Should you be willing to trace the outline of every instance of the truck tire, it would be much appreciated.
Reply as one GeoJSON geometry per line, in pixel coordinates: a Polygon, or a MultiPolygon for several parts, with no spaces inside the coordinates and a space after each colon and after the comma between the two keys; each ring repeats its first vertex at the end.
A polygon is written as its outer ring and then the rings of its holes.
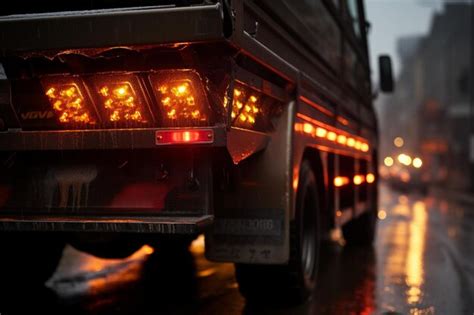
{"type": "Polygon", "coordinates": [[[348,246],[358,246],[365,247],[372,246],[375,237],[377,216],[376,211],[371,209],[361,215],[357,218],[349,222],[342,227],[343,236],[348,246]]]}
{"type": "Polygon", "coordinates": [[[315,178],[309,162],[305,160],[301,165],[299,183],[296,199],[295,218],[290,224],[290,255],[289,262],[284,265],[235,264],[237,282],[241,293],[249,302],[254,303],[276,301],[289,305],[305,301],[309,297],[315,286],[319,256],[320,239],[319,222],[319,210],[318,197],[315,178]]]}
{"type": "Polygon", "coordinates": [[[61,258],[65,243],[61,239],[61,235],[54,235],[47,233],[7,232],[2,232],[0,235],[0,279],[2,279],[0,286],[0,291],[21,288],[42,286],[53,274],[61,258]]]}

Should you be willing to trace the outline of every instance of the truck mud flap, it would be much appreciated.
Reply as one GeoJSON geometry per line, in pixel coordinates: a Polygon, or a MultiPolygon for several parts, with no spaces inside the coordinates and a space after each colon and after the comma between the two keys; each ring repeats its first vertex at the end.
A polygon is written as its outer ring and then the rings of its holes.
{"type": "Polygon", "coordinates": [[[0,217],[0,230],[7,231],[53,231],[76,232],[112,232],[135,233],[177,234],[196,234],[200,233],[212,224],[214,218],[211,214],[193,217],[175,217],[171,216],[167,217],[163,216],[157,217],[135,217],[131,218],[123,217],[104,217],[100,218],[82,217],[29,217],[26,219],[15,217],[4,216],[0,217]]]}

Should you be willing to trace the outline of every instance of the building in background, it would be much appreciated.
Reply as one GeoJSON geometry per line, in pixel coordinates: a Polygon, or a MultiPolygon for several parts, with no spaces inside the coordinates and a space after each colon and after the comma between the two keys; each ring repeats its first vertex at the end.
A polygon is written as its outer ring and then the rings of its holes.
{"type": "Polygon", "coordinates": [[[424,160],[422,174],[423,181],[446,185],[455,190],[474,190],[474,179],[472,175],[472,163],[469,152],[472,115],[471,109],[472,101],[472,40],[473,31],[472,14],[473,6],[466,3],[454,3],[446,2],[443,10],[433,16],[430,31],[424,38],[415,36],[400,38],[396,45],[401,61],[401,71],[397,81],[396,91],[392,96],[386,99],[381,116],[381,124],[385,133],[382,143],[382,154],[392,156],[402,153],[420,157],[424,160]],[[401,137],[405,140],[402,148],[396,147],[392,142],[395,137],[401,137]]]}

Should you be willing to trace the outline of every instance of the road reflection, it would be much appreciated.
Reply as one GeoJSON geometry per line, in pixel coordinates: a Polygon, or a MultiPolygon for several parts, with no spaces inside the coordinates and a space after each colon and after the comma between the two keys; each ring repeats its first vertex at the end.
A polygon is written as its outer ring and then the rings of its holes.
{"type": "Polygon", "coordinates": [[[398,194],[382,187],[380,200],[379,219],[376,245],[371,249],[344,247],[342,241],[338,240],[324,246],[319,272],[319,284],[313,298],[305,304],[290,308],[281,306],[276,300],[270,305],[247,305],[239,293],[232,264],[218,264],[207,261],[204,256],[204,241],[203,236],[194,241],[189,251],[170,251],[146,246],[129,258],[122,260],[102,260],[79,252],[69,247],[65,252],[61,264],[56,273],[48,282],[49,292],[32,289],[23,294],[13,310],[31,307],[36,311],[43,309],[49,313],[88,314],[241,314],[414,314],[472,314],[474,310],[474,276],[472,245],[474,241],[471,228],[474,223],[474,213],[467,211],[467,206],[453,204],[431,197],[398,194]],[[22,305],[21,299],[26,299],[33,303],[22,305]]]}

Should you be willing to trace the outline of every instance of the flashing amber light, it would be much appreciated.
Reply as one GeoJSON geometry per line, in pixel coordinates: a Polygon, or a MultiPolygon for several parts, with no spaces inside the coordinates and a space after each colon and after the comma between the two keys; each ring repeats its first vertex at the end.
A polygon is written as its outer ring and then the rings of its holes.
{"type": "Polygon", "coordinates": [[[366,176],[366,182],[370,184],[374,182],[375,180],[375,175],[372,173],[368,173],[366,176]]]}
{"type": "MultiPolygon", "coordinates": [[[[247,126],[255,124],[257,118],[261,111],[260,109],[259,98],[246,88],[242,86],[237,87],[239,88],[235,88],[233,94],[234,94],[232,108],[231,117],[239,125],[247,126]]],[[[312,133],[313,128],[312,124],[306,123],[303,126],[303,131],[306,133],[312,133]]]]}
{"type": "Polygon", "coordinates": [[[321,138],[325,138],[327,134],[327,130],[321,127],[317,127],[316,130],[316,136],[321,138]]]}
{"type": "Polygon", "coordinates": [[[84,98],[77,84],[73,83],[69,83],[65,84],[53,84],[47,87],[45,93],[53,109],[58,116],[59,122],[63,124],[75,123],[84,124],[95,124],[95,119],[93,119],[89,110],[86,106],[84,98]]]}
{"type": "Polygon", "coordinates": [[[193,130],[174,130],[156,131],[156,145],[173,144],[204,144],[213,143],[214,139],[214,134],[212,130],[205,129],[193,130]]]}
{"type": "Polygon", "coordinates": [[[144,114],[142,105],[130,82],[126,81],[124,82],[116,82],[106,83],[99,86],[98,94],[100,95],[102,101],[102,105],[106,112],[107,118],[109,122],[122,122],[126,121],[131,122],[147,123],[148,122],[144,114]]]}
{"type": "Polygon", "coordinates": [[[364,176],[362,175],[355,175],[353,179],[353,183],[356,185],[361,185],[364,181],[364,176]]]}
{"type": "Polygon", "coordinates": [[[327,134],[327,139],[331,141],[336,141],[337,138],[337,134],[334,132],[333,131],[329,131],[327,134]]]}
{"type": "Polygon", "coordinates": [[[338,135],[337,140],[338,143],[344,145],[346,144],[347,138],[345,135],[338,135]]]}
{"type": "Polygon", "coordinates": [[[394,164],[394,161],[392,157],[387,156],[386,158],[385,156],[384,162],[385,166],[390,167],[394,164]]]}
{"type": "Polygon", "coordinates": [[[342,176],[338,176],[334,178],[334,186],[337,187],[341,187],[345,185],[349,184],[349,178],[347,177],[342,176]]]}
{"type": "Polygon", "coordinates": [[[310,123],[305,123],[303,126],[303,131],[308,134],[312,134],[314,129],[313,125],[309,124],[310,123]]]}
{"type": "Polygon", "coordinates": [[[369,145],[366,143],[361,143],[361,145],[360,150],[364,152],[368,152],[369,150],[369,145]]]}
{"type": "Polygon", "coordinates": [[[355,142],[356,142],[354,138],[348,138],[347,141],[346,145],[349,147],[351,147],[351,148],[355,146],[355,142]]]}
{"type": "Polygon", "coordinates": [[[196,100],[196,96],[195,89],[191,80],[183,80],[181,81],[175,81],[162,83],[158,88],[158,92],[160,93],[160,100],[165,112],[165,118],[171,121],[181,120],[200,121],[207,121],[207,116],[202,110],[196,100]]]}

